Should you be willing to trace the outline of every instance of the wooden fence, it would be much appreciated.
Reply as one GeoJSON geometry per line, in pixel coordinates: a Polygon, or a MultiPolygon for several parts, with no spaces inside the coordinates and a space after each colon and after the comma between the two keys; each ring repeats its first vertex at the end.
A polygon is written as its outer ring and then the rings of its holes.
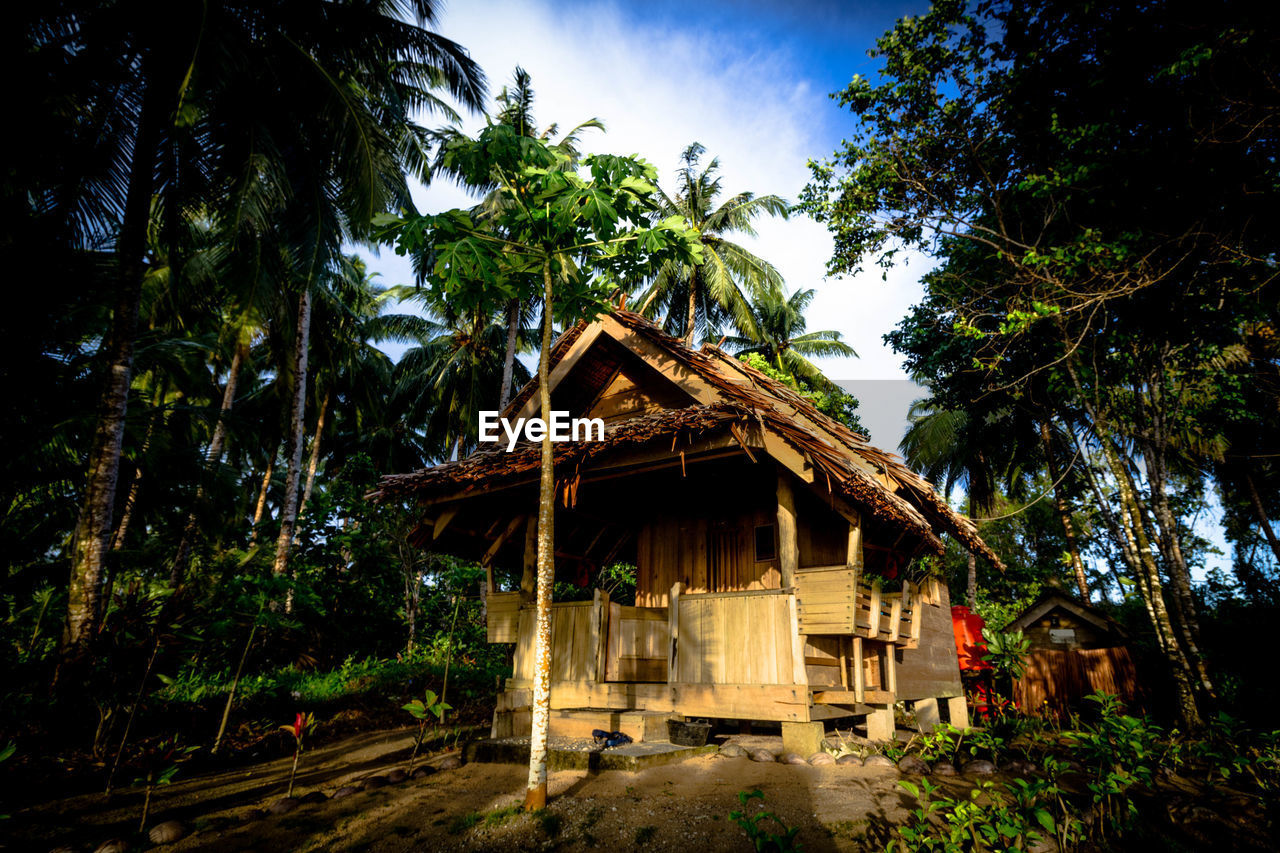
{"type": "Polygon", "coordinates": [[[1089,650],[1036,650],[1027,655],[1025,674],[1014,684],[1014,700],[1024,712],[1034,714],[1049,712],[1063,715],[1070,707],[1079,705],[1085,696],[1099,691],[1118,695],[1129,705],[1138,698],[1138,684],[1135,669],[1127,647],[1114,647],[1089,650]]]}

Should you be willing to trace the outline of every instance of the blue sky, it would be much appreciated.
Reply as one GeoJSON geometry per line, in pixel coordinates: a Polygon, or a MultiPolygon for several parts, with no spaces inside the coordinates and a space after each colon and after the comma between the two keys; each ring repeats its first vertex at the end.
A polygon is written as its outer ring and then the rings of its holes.
{"type": "MultiPolygon", "coordinates": [[[[874,77],[878,64],[865,53],[901,16],[926,11],[928,2],[806,3],[663,0],[648,3],[457,0],[443,8],[438,31],[465,46],[488,74],[492,95],[501,89],[518,63],[532,74],[538,122],[567,128],[593,116],[606,122],[607,132],[587,135],[585,150],[640,155],[657,165],[661,181],[669,186],[683,148],[695,140],[720,159],[725,196],[744,190],[795,199],[808,178],[807,160],[828,157],[851,130],[853,120],[828,95],[845,87],[854,74],[874,77]]],[[[789,288],[815,288],[818,292],[809,312],[809,328],[839,330],[861,357],[819,361],[827,375],[854,388],[874,443],[887,450],[897,449],[913,392],[897,356],[881,340],[922,294],[919,279],[932,263],[920,254],[906,254],[883,281],[879,271],[833,280],[824,275],[833,244],[824,227],[802,217],[761,222],[759,239],[742,241],[780,268],[789,288]]],[[[466,194],[451,185],[437,184],[414,193],[421,210],[438,211],[471,204],[466,194]]],[[[411,282],[408,263],[387,251],[369,261],[385,285],[411,282]]],[[[1196,528],[1222,546],[1216,503],[1196,528]]],[[[483,121],[470,116],[463,127],[475,132],[483,121]]],[[[422,115],[422,124],[437,127],[443,119],[422,115]]],[[[1211,557],[1210,564],[1226,567],[1226,560],[1211,557]]]]}

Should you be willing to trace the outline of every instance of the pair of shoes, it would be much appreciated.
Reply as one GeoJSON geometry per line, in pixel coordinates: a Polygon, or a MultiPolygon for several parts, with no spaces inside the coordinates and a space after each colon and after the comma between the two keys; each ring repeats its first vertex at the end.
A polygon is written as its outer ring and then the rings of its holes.
{"type": "Polygon", "coordinates": [[[597,729],[592,732],[593,739],[597,745],[602,745],[602,748],[610,748],[626,744],[632,742],[632,738],[624,733],[617,731],[610,732],[597,729]]]}

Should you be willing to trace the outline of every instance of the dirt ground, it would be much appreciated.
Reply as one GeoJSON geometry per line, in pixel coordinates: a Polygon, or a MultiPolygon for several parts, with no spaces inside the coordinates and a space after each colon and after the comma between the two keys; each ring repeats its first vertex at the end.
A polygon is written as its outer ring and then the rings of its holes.
{"type": "MultiPolygon", "coordinates": [[[[302,806],[287,814],[263,816],[260,811],[285,794],[290,761],[284,760],[178,782],[156,792],[150,825],[175,818],[193,829],[192,834],[164,851],[283,851],[556,850],[752,850],[743,831],[728,818],[739,807],[738,792],[759,789],[767,796],[763,806],[800,830],[799,839],[810,852],[880,849],[914,802],[896,785],[901,776],[895,768],[769,764],[712,755],[638,772],[561,771],[550,774],[550,807],[538,816],[519,813],[528,769],[517,765],[473,764],[334,800],[302,806]]],[[[142,796],[130,790],[105,803],[98,795],[72,798],[14,814],[9,850],[49,850],[60,845],[89,852],[111,837],[141,841],[135,833],[142,796]]],[[[304,755],[294,796],[318,790],[330,795],[340,787],[406,766],[411,732],[364,733],[304,755]]],[[[781,751],[780,737],[734,736],[728,740],[781,751]]],[[[429,756],[428,763],[439,765],[448,755],[429,756]]]]}

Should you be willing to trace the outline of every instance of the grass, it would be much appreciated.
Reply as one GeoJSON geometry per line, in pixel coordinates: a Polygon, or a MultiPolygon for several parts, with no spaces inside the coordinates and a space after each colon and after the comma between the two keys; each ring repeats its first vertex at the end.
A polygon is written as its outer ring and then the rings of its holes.
{"type": "MultiPolygon", "coordinates": [[[[514,804],[509,806],[486,813],[480,812],[470,812],[456,817],[450,822],[448,831],[454,835],[460,835],[481,824],[492,827],[499,826],[508,820],[522,813],[521,805],[514,804]]],[[[442,819],[434,822],[435,825],[441,825],[446,822],[442,819]]]]}

